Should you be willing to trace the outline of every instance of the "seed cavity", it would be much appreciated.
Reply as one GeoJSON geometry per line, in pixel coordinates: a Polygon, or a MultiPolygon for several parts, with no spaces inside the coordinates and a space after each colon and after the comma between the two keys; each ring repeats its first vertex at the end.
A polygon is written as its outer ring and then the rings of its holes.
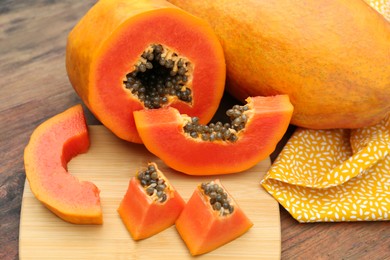
{"type": "Polygon", "coordinates": [[[244,129],[248,120],[248,116],[245,112],[249,110],[248,105],[241,106],[235,105],[230,109],[226,111],[226,115],[230,118],[231,123],[223,123],[219,121],[215,123],[210,123],[207,125],[203,125],[199,124],[199,117],[191,117],[189,121],[185,124],[184,128],[184,132],[193,138],[199,138],[204,141],[210,141],[212,142],[218,140],[226,141],[234,143],[238,140],[238,132],[244,129]]]}
{"type": "Polygon", "coordinates": [[[208,197],[211,207],[216,211],[218,211],[220,216],[226,216],[232,214],[234,210],[234,207],[230,199],[227,194],[222,187],[213,181],[209,182],[206,182],[202,183],[200,187],[204,194],[208,197]]]}
{"type": "Polygon", "coordinates": [[[153,200],[161,203],[165,202],[167,199],[168,186],[166,182],[163,178],[160,178],[155,165],[151,163],[149,163],[147,168],[144,170],[138,172],[137,177],[145,191],[153,200]]]}
{"type": "Polygon", "coordinates": [[[134,70],[127,74],[123,82],[124,86],[143,103],[145,107],[150,109],[159,108],[169,103],[175,97],[180,100],[187,103],[192,104],[192,93],[191,86],[193,67],[190,61],[183,56],[181,56],[168,48],[160,44],[152,44],[146,48],[137,62],[134,66],[134,70]]]}

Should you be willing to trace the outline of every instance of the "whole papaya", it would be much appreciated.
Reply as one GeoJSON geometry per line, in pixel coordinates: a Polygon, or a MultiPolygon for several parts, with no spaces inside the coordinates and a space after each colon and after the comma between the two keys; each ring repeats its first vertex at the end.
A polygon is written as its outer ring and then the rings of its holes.
{"type": "Polygon", "coordinates": [[[243,100],[248,96],[288,94],[294,107],[292,123],[299,126],[317,129],[342,128],[357,128],[376,123],[390,111],[390,23],[379,13],[362,0],[271,0],[267,1],[249,0],[234,1],[216,0],[168,0],[187,11],[208,21],[216,32],[223,46],[227,65],[227,89],[236,98],[243,100]]]}

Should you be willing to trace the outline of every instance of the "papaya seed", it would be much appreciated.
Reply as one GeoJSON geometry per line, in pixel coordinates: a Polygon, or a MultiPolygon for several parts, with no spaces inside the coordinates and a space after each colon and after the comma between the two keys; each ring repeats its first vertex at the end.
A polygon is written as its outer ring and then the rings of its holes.
{"type": "Polygon", "coordinates": [[[138,172],[136,177],[140,182],[141,185],[144,189],[147,195],[149,195],[155,201],[157,201],[161,203],[167,200],[167,196],[166,191],[168,186],[166,184],[164,179],[160,178],[156,168],[153,164],[148,164],[147,168],[138,172]]]}
{"type": "Polygon", "coordinates": [[[192,101],[191,88],[188,84],[191,74],[193,70],[191,62],[184,57],[174,52],[167,47],[160,44],[150,44],[140,56],[139,60],[134,66],[134,70],[126,74],[126,78],[123,82],[126,89],[127,89],[142,102],[145,107],[150,109],[159,108],[167,104],[169,100],[168,96],[176,97],[178,99],[184,102],[191,104],[192,101]],[[161,96],[161,99],[150,100],[150,98],[155,96],[161,96]]]}
{"type": "Polygon", "coordinates": [[[234,210],[234,206],[231,204],[227,194],[223,189],[223,188],[213,181],[209,182],[205,182],[200,185],[201,190],[203,193],[208,199],[211,206],[213,210],[218,211],[219,211],[220,216],[225,216],[231,214],[234,210]]]}
{"type": "Polygon", "coordinates": [[[210,123],[207,125],[203,125],[199,124],[199,118],[195,117],[191,117],[189,122],[186,123],[183,128],[184,132],[188,134],[193,138],[200,138],[204,141],[212,141],[221,140],[229,142],[235,142],[239,139],[238,132],[244,129],[246,124],[248,120],[248,116],[245,112],[249,110],[249,108],[246,104],[245,106],[234,105],[233,108],[227,110],[226,114],[230,119],[232,123],[223,123],[219,121],[215,123],[210,123]]]}

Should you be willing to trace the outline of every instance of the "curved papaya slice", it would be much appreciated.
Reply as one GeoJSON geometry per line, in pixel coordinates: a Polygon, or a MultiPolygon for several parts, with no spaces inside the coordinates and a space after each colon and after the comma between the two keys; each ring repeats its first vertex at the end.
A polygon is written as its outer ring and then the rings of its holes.
{"type": "Polygon", "coordinates": [[[207,183],[203,183],[196,188],[193,194],[180,215],[175,224],[180,235],[186,244],[189,250],[192,255],[200,255],[211,251],[241,236],[251,228],[253,224],[234,200],[218,179],[207,183]]]}
{"type": "Polygon", "coordinates": [[[120,138],[134,142],[141,142],[136,130],[132,112],[146,108],[157,108],[170,105],[187,114],[199,117],[202,122],[207,123],[216,112],[224,90],[226,69],[223,51],[219,41],[208,24],[163,0],[99,0],[73,29],[68,36],[66,55],[66,67],[70,81],[77,93],[88,107],[102,123],[120,138]]]}
{"type": "Polygon", "coordinates": [[[273,152],[277,144],[287,130],[292,114],[293,108],[287,95],[280,95],[276,96],[248,98],[246,106],[235,106],[226,112],[232,119],[232,124],[212,123],[206,126],[198,124],[197,119],[182,115],[175,108],[165,108],[154,110],[135,111],[134,116],[138,131],[146,148],[161,159],[172,168],[190,175],[204,175],[233,173],[243,171],[253,166],[273,152]]]}
{"type": "Polygon", "coordinates": [[[186,204],[180,195],[169,182],[162,172],[160,171],[155,163],[149,163],[147,168],[138,172],[136,177],[132,177],[129,183],[128,189],[118,209],[118,212],[127,229],[134,240],[139,240],[147,238],[160,232],[173,225],[186,204]]]}
{"type": "Polygon", "coordinates": [[[81,105],[76,105],[44,122],[36,128],[32,134],[29,142],[24,151],[24,161],[26,177],[28,179],[31,190],[35,197],[54,213],[61,218],[66,221],[77,224],[102,224],[102,212],[100,204],[99,190],[93,183],[84,181],[81,182],[67,171],[67,163],[74,157],[79,154],[87,151],[90,145],[88,132],[82,107],[81,105]]]}

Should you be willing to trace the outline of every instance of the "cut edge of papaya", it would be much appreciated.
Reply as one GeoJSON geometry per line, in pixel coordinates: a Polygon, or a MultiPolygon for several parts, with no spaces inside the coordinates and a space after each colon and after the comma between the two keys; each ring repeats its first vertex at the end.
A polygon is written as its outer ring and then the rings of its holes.
{"type": "Polygon", "coordinates": [[[141,186],[140,182],[136,177],[132,177],[129,182],[128,188],[117,210],[126,228],[134,240],[142,240],[157,234],[173,225],[184,207],[185,202],[177,191],[169,182],[165,176],[157,167],[156,163],[149,163],[154,165],[158,172],[160,178],[164,179],[168,189],[167,200],[161,203],[154,200],[148,195],[146,194],[145,189],[141,186]]]}
{"type": "Polygon", "coordinates": [[[277,144],[283,136],[289,125],[293,110],[292,106],[287,95],[276,95],[278,96],[260,97],[251,97],[247,99],[248,105],[251,109],[248,111],[248,121],[244,130],[237,132],[238,140],[234,143],[217,140],[212,142],[190,137],[183,129],[184,125],[191,119],[186,115],[181,115],[179,111],[171,107],[151,110],[134,111],[134,117],[138,131],[147,149],[161,159],[170,167],[178,171],[191,175],[201,175],[226,174],[240,172],[248,169],[267,157],[273,152],[277,144]]]}
{"type": "Polygon", "coordinates": [[[234,199],[222,184],[219,179],[213,181],[220,186],[228,195],[232,204],[234,205],[234,212],[227,216],[220,216],[219,212],[214,210],[210,204],[209,200],[205,198],[205,196],[201,190],[200,185],[198,185],[176,222],[175,225],[177,230],[190,252],[194,256],[203,254],[214,250],[230,242],[246,233],[253,225],[253,223],[245,214],[234,199]]]}
{"type": "Polygon", "coordinates": [[[26,176],[32,192],[37,199],[56,215],[65,221],[76,224],[103,224],[103,218],[100,203],[99,190],[93,183],[86,181],[80,181],[74,176],[69,173],[67,169],[67,164],[71,159],[79,154],[88,151],[90,143],[88,131],[83,110],[81,105],[75,105],[65,111],[50,118],[42,123],[34,130],[24,151],[24,161],[26,176]]]}

